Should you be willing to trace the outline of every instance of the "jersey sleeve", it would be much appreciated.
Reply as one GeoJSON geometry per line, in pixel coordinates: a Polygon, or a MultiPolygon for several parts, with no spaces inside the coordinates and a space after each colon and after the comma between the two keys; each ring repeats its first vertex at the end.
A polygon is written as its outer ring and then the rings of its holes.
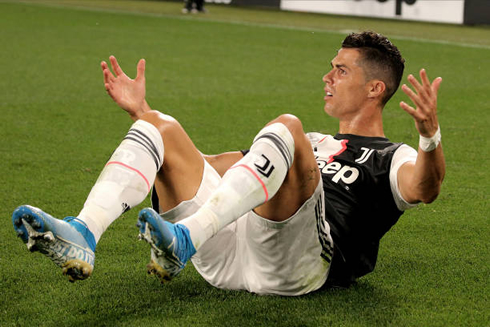
{"type": "Polygon", "coordinates": [[[417,157],[417,151],[411,147],[405,144],[403,144],[396,150],[392,159],[390,170],[390,185],[393,196],[398,209],[402,211],[415,207],[418,204],[411,204],[406,201],[402,196],[399,189],[397,176],[399,168],[404,164],[408,162],[415,162],[417,157]]]}

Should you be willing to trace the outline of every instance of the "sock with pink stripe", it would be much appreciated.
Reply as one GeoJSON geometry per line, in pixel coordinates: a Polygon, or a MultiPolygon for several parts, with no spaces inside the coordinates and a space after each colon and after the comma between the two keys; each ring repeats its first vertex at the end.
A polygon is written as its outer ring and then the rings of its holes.
{"type": "Polygon", "coordinates": [[[163,140],[157,128],[146,121],[138,120],[133,124],[125,138],[113,154],[99,176],[88,197],[78,218],[86,223],[89,229],[94,235],[97,243],[103,233],[113,221],[126,211],[142,202],[148,194],[154,182],[156,174],[163,164],[164,152],[163,140]]]}
{"type": "Polygon", "coordinates": [[[201,208],[193,215],[179,222],[189,229],[192,241],[196,251],[208,239],[214,235],[220,230],[247,212],[264,203],[274,196],[282,184],[293,161],[294,153],[294,139],[286,126],[281,123],[274,123],[261,130],[254,140],[249,152],[226,172],[219,186],[201,208]]]}

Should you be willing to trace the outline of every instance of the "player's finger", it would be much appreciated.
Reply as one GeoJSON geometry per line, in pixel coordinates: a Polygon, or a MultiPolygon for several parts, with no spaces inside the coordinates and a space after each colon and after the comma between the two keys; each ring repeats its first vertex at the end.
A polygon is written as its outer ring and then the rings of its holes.
{"type": "Polygon", "coordinates": [[[109,78],[107,70],[109,69],[105,69],[104,67],[103,72],[104,83],[108,83],[109,82],[109,78]]]}
{"type": "Polygon", "coordinates": [[[118,63],[116,58],[115,57],[111,55],[109,58],[112,66],[112,68],[116,76],[119,76],[124,74],[124,73],[118,63]]]}
{"type": "Polygon", "coordinates": [[[422,68],[419,73],[422,83],[423,86],[428,87],[431,85],[431,84],[426,71],[424,68],[422,68]]]}
{"type": "Polygon", "coordinates": [[[137,73],[136,80],[143,79],[145,78],[145,69],[146,63],[145,59],[140,59],[137,65],[137,73]]]}
{"type": "Polygon", "coordinates": [[[110,73],[111,75],[112,73],[110,71],[108,66],[106,62],[104,61],[102,61],[101,64],[101,68],[103,72],[104,76],[106,73],[106,71],[110,73]]]}
{"type": "Polygon", "coordinates": [[[412,115],[416,112],[416,110],[405,102],[403,101],[400,102],[400,107],[409,114],[412,115]]]}
{"type": "Polygon", "coordinates": [[[421,102],[425,103],[429,103],[431,102],[432,92],[430,81],[428,80],[427,75],[424,68],[420,71],[420,75],[423,85],[421,85],[417,79],[412,75],[410,75],[408,79],[416,90],[419,98],[421,102]]]}
{"type": "Polygon", "coordinates": [[[432,84],[431,87],[436,97],[437,97],[438,91],[442,82],[442,78],[440,77],[439,77],[435,79],[432,84]]]}
{"type": "Polygon", "coordinates": [[[107,68],[103,70],[104,80],[105,83],[110,83],[114,82],[115,78],[108,68],[107,68]]]}
{"type": "Polygon", "coordinates": [[[410,74],[407,79],[417,92],[418,93],[424,93],[424,91],[423,87],[415,77],[411,74],[410,74]]]}
{"type": "Polygon", "coordinates": [[[405,84],[403,84],[401,89],[412,101],[417,107],[421,107],[423,104],[423,103],[418,94],[417,94],[409,87],[405,84]]]}
{"type": "Polygon", "coordinates": [[[104,83],[107,83],[107,79],[105,70],[109,68],[107,68],[107,63],[104,61],[102,61],[101,64],[101,68],[103,73],[104,83]]]}
{"type": "Polygon", "coordinates": [[[420,73],[420,77],[422,81],[424,89],[424,96],[425,94],[428,98],[428,102],[433,102],[434,98],[434,96],[437,97],[437,91],[434,95],[434,90],[428,77],[427,73],[425,69],[421,69],[420,73]]]}
{"type": "Polygon", "coordinates": [[[416,120],[422,119],[420,117],[420,116],[419,112],[409,105],[403,101],[400,102],[400,107],[406,112],[410,115],[416,120]]]}

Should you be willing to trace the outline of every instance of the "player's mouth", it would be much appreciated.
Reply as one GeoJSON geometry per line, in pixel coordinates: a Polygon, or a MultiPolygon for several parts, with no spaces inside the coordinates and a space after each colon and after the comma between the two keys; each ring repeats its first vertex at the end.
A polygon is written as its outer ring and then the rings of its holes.
{"type": "Polygon", "coordinates": [[[329,91],[325,90],[326,96],[325,94],[324,100],[326,100],[333,97],[333,94],[329,91]]]}

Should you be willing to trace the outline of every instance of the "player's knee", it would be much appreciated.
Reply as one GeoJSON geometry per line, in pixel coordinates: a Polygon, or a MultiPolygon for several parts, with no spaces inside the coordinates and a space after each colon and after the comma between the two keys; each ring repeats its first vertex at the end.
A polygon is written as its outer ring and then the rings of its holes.
{"type": "Polygon", "coordinates": [[[141,119],[150,123],[156,127],[159,131],[162,136],[162,138],[166,135],[175,135],[183,132],[183,128],[177,120],[170,116],[154,110],[147,112],[143,115],[142,115],[141,119]]]}
{"type": "Polygon", "coordinates": [[[307,176],[309,180],[312,174],[313,176],[312,180],[316,181],[319,177],[319,173],[316,162],[310,142],[304,132],[302,123],[298,117],[290,114],[283,114],[271,122],[271,124],[278,122],[284,124],[290,132],[294,141],[294,162],[296,162],[295,169],[297,169],[299,174],[307,176]]]}
{"type": "Polygon", "coordinates": [[[275,123],[281,123],[287,127],[293,137],[295,141],[300,138],[304,138],[304,133],[302,124],[299,118],[291,114],[283,114],[278,117],[269,123],[269,125],[275,123]]]}
{"type": "Polygon", "coordinates": [[[264,145],[267,144],[267,147],[272,147],[282,155],[285,161],[287,166],[287,171],[291,166],[294,159],[295,144],[293,136],[287,126],[279,121],[273,121],[262,129],[256,136],[252,145],[251,150],[255,148],[260,144],[264,145]]]}
{"type": "Polygon", "coordinates": [[[296,157],[301,156],[305,149],[308,151],[311,150],[311,146],[304,132],[303,127],[301,120],[297,117],[291,114],[283,114],[272,121],[268,124],[281,123],[286,126],[286,127],[290,132],[292,136],[294,141],[295,151],[296,157]]]}

